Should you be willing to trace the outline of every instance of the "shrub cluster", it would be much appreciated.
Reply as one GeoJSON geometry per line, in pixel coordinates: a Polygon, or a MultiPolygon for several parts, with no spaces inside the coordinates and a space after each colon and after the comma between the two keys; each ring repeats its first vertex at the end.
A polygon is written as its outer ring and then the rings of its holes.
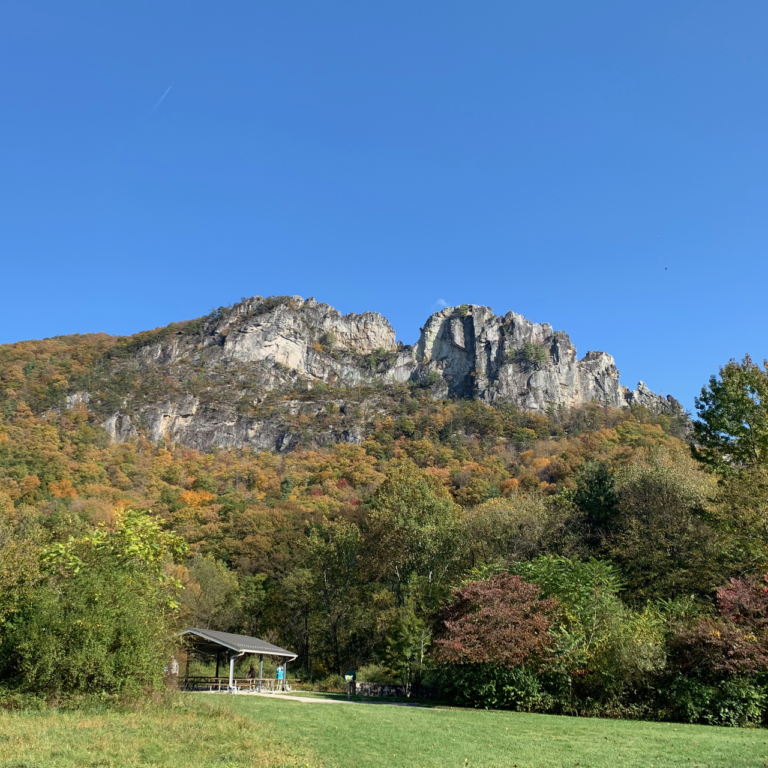
{"type": "Polygon", "coordinates": [[[597,560],[586,562],[555,556],[545,556],[517,565],[531,583],[503,572],[458,588],[449,607],[443,613],[435,654],[444,695],[462,705],[564,714],[612,715],[725,725],[762,724],[768,700],[768,658],[764,655],[767,639],[764,604],[768,579],[733,580],[718,592],[717,610],[712,614],[700,610],[692,613],[686,601],[649,604],[639,611],[628,608],[618,597],[619,583],[611,565],[597,560]]]}

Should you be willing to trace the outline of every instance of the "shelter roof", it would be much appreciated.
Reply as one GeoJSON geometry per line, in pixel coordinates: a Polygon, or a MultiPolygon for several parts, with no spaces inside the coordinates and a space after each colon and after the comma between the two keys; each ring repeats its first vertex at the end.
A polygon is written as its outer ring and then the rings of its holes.
{"type": "Polygon", "coordinates": [[[291,661],[297,658],[297,654],[274,645],[258,638],[206,629],[188,628],[178,634],[192,636],[192,643],[198,650],[208,653],[217,653],[223,650],[231,650],[240,653],[260,654],[274,656],[284,657],[291,661]]]}

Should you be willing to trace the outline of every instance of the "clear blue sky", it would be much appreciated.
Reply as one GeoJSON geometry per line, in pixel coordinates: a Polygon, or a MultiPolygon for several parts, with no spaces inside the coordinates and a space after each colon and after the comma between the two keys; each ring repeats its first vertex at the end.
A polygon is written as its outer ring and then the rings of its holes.
{"type": "Polygon", "coordinates": [[[600,348],[615,355],[624,383],[634,386],[639,378],[691,406],[693,397],[719,365],[748,351],[759,360],[768,355],[766,320],[768,214],[768,3],[764,1],[537,2],[442,0],[216,2],[5,0],[0,5],[0,255],[0,342],[88,331],[129,333],[200,315],[249,295],[298,294],[329,302],[344,312],[380,311],[391,320],[403,342],[411,343],[437,302],[487,304],[500,314],[510,309],[569,332],[581,353],[600,348]]]}

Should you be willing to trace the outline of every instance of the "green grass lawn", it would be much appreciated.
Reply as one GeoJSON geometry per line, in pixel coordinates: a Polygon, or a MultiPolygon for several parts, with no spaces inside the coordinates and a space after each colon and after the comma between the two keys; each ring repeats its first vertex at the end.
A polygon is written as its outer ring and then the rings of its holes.
{"type": "Polygon", "coordinates": [[[149,705],[133,711],[35,712],[0,712],[0,766],[7,768],[223,768],[319,768],[320,764],[311,750],[292,745],[269,725],[256,722],[251,715],[239,715],[230,708],[224,695],[207,697],[187,695],[177,697],[162,705],[149,705]]]}
{"type": "Polygon", "coordinates": [[[0,768],[195,768],[359,768],[463,768],[613,768],[697,766],[732,768],[768,766],[768,731],[561,717],[429,707],[382,706],[375,704],[312,703],[259,697],[195,694],[180,694],[164,706],[148,706],[135,711],[0,713],[0,768]]]}
{"type": "Polygon", "coordinates": [[[441,708],[394,707],[371,704],[318,704],[252,697],[230,697],[229,704],[239,714],[269,725],[271,730],[287,735],[294,746],[314,751],[329,768],[378,767],[397,768],[555,768],[578,766],[582,768],[637,768],[684,766],[713,766],[732,768],[768,765],[768,731],[563,717],[441,708]]]}

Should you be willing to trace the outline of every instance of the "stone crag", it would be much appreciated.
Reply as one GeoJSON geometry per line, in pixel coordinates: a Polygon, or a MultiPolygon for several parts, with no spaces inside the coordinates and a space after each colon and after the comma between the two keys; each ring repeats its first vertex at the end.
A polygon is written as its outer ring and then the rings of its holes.
{"type": "Polygon", "coordinates": [[[539,411],[596,402],[615,407],[642,405],[656,411],[680,411],[675,399],[654,394],[641,381],[634,391],[622,386],[613,358],[604,352],[589,352],[580,360],[568,336],[546,324],[535,324],[512,312],[497,317],[489,307],[470,305],[443,309],[429,317],[415,346],[397,343],[394,329],[384,317],[375,313],[342,315],[327,304],[297,297],[252,298],[193,322],[139,335],[104,365],[90,390],[71,393],[68,403],[84,403],[104,417],[104,425],[114,440],[122,440],[143,431],[154,440],[164,439],[205,450],[213,446],[288,451],[299,445],[363,441],[372,417],[386,413],[387,390],[404,383],[421,388],[436,398],[474,398],[490,404],[510,403],[521,409],[539,411]],[[333,429],[313,431],[309,440],[300,427],[318,420],[332,406],[342,417],[333,429]]]}

